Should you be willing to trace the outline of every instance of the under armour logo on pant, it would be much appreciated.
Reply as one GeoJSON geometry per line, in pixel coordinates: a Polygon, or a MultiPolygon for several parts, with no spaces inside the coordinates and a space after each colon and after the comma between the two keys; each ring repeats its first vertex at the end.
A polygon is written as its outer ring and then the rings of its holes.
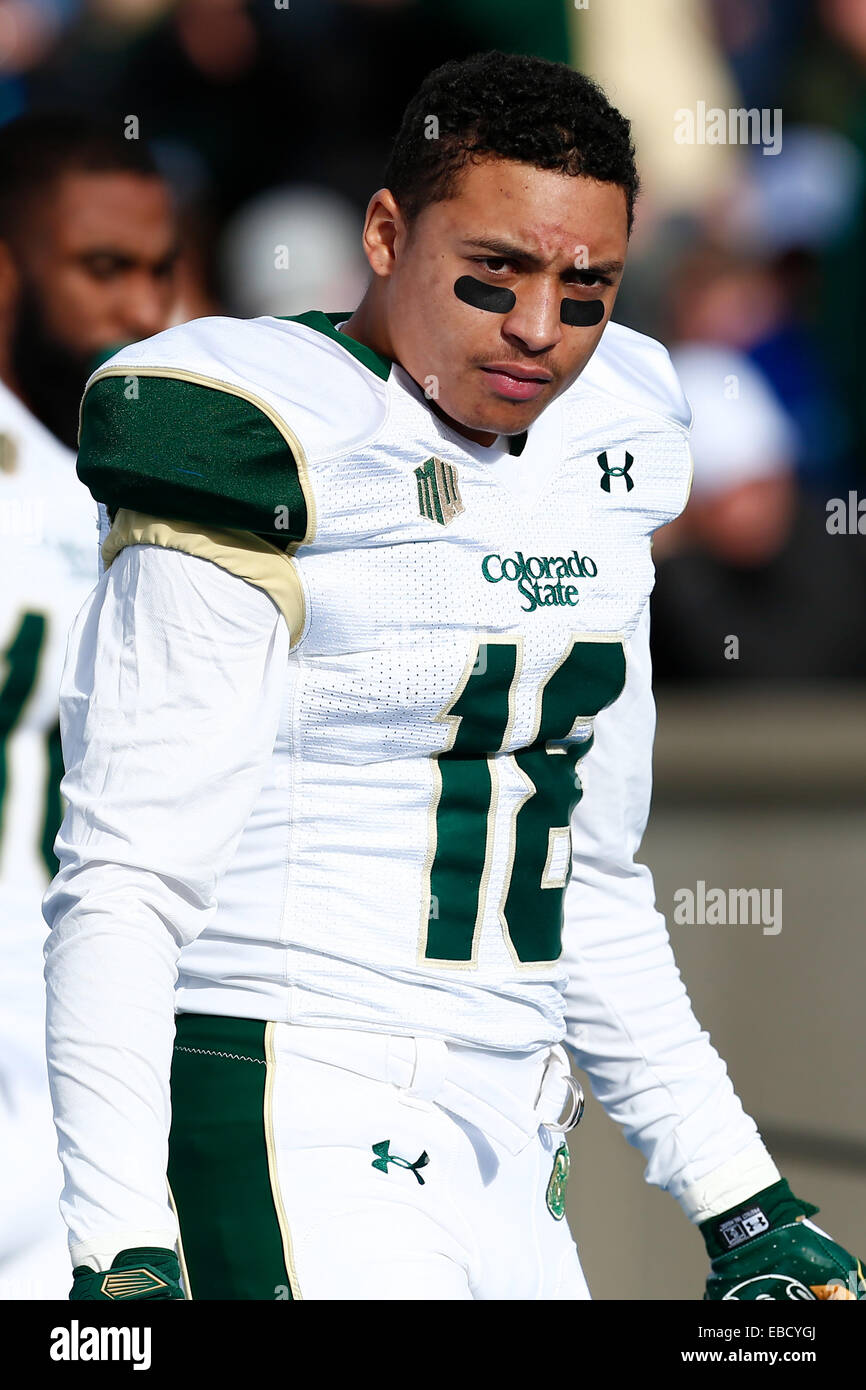
{"type": "Polygon", "coordinates": [[[390,1155],[389,1150],[390,1141],[383,1141],[373,1145],[372,1150],[377,1156],[371,1163],[374,1168],[387,1173],[389,1163],[402,1167],[414,1173],[419,1184],[424,1185],[424,1179],[417,1170],[429,1163],[428,1155],[425,1150],[413,1164],[400,1157],[390,1155]]]}

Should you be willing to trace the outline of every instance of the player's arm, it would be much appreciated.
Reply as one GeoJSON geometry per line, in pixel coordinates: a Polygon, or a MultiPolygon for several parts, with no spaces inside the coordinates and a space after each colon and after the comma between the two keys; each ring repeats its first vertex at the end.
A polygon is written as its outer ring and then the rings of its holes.
{"type": "Polygon", "coordinates": [[[70,635],[59,703],[66,774],[62,787],[68,806],[55,846],[61,866],[45,897],[48,1066],[65,1185],[60,1208],[69,1228],[73,1266],[106,1271],[120,1251],[132,1251],[134,1265],[156,1265],[155,1278],[166,1272],[158,1253],[173,1250],[178,1232],[166,1184],[177,953],[206,927],[215,910],[219,879],[230,862],[263,780],[273,750],[290,639],[285,619],[268,593],[210,561],[160,546],[135,544],[121,550],[81,611],[70,635]]]}
{"type": "MultiPolygon", "coordinates": [[[[655,710],[652,696],[648,606],[627,649],[627,681],[621,698],[597,717],[594,746],[580,765],[584,794],[572,818],[573,870],[566,896],[563,949],[569,975],[566,1003],[567,1045],[589,1079],[594,1095],[646,1159],[645,1180],[671,1192],[692,1222],[701,1223],[711,1257],[722,1258],[720,1222],[753,1203],[757,1193],[773,1207],[753,1226],[756,1235],[775,1223],[787,1224],[816,1209],[803,1203],[792,1214],[777,1168],[735,1092],[724,1063],[696,1019],[672,953],[664,917],[657,911],[651,872],[635,860],[649,812],[655,710]]],[[[800,1235],[809,1228],[796,1224],[800,1235]]]]}
{"type": "Polygon", "coordinates": [[[595,1095],[647,1159],[646,1180],[670,1191],[693,1221],[700,1221],[780,1177],[777,1170],[735,1093],[725,1065],[698,1024],[672,954],[664,917],[656,909],[651,870],[635,861],[648,816],[655,713],[651,689],[648,605],[627,648],[627,680],[620,699],[596,717],[594,745],[579,767],[584,792],[572,820],[572,876],[565,898],[563,949],[569,975],[566,1042],[590,1080],[595,1095]]]}

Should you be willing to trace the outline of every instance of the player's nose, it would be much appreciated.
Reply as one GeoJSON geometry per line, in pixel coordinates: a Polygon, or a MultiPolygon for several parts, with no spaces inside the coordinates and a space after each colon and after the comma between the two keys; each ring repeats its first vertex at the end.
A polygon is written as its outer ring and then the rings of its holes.
{"type": "Polygon", "coordinates": [[[561,286],[550,286],[544,285],[531,289],[527,285],[518,294],[514,308],[507,314],[503,327],[505,334],[519,340],[525,349],[532,352],[541,352],[555,347],[561,339],[562,329],[560,317],[560,307],[563,296],[561,286]]]}

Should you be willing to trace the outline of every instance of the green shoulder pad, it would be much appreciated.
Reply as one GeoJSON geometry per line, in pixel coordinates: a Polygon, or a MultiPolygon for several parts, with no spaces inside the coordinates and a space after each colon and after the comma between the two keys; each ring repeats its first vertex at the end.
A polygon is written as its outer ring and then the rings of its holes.
{"type": "Polygon", "coordinates": [[[83,398],[77,472],[96,500],[105,503],[112,517],[121,507],[173,519],[253,532],[282,542],[310,540],[312,514],[302,448],[287,426],[263,404],[216,382],[198,381],[160,371],[113,367],[94,377],[83,398]]]}

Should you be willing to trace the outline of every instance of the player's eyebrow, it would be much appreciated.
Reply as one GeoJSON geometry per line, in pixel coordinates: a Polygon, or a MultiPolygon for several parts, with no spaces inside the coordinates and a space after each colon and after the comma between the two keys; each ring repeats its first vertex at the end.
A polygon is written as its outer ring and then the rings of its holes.
{"type": "Polygon", "coordinates": [[[134,258],[128,252],[117,249],[109,245],[89,245],[77,251],[79,258],[83,260],[101,258],[109,259],[126,264],[134,264],[134,258]]]}
{"type": "MultiPolygon", "coordinates": [[[[142,258],[127,251],[114,248],[110,244],[89,246],[79,251],[78,255],[81,260],[88,261],[103,258],[115,262],[119,269],[126,270],[133,268],[142,263],[142,258]]],[[[181,253],[180,241],[175,241],[170,248],[159,256],[158,260],[144,262],[156,270],[168,269],[178,259],[181,253]]]]}
{"type": "MultiPolygon", "coordinates": [[[[519,260],[532,268],[542,268],[545,262],[539,256],[505,239],[493,238],[475,238],[463,240],[463,247],[487,250],[498,256],[513,260],[519,260]]],[[[596,262],[583,266],[576,267],[572,266],[568,267],[568,271],[578,270],[586,273],[591,272],[596,274],[615,275],[623,269],[623,261],[613,260],[596,262]]]]}

